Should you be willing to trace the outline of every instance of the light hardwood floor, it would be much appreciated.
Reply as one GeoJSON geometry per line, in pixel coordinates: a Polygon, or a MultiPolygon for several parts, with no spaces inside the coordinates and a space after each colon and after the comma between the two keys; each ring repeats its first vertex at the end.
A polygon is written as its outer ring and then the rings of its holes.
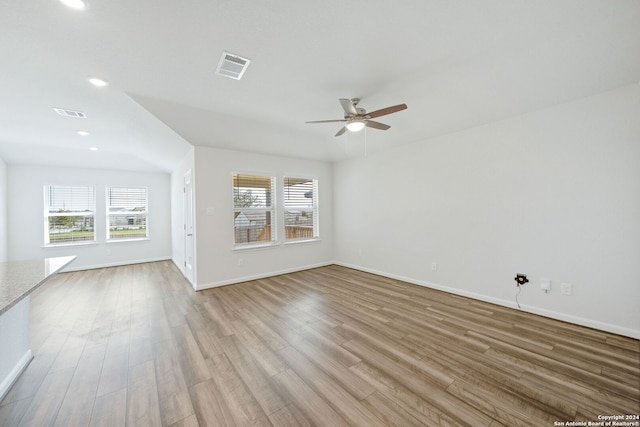
{"type": "Polygon", "coordinates": [[[32,349],[36,357],[0,405],[0,426],[370,426],[458,426],[554,426],[554,422],[597,421],[599,415],[639,414],[640,341],[561,322],[337,266],[326,267],[194,293],[171,262],[160,262],[61,274],[32,295],[32,349]]]}

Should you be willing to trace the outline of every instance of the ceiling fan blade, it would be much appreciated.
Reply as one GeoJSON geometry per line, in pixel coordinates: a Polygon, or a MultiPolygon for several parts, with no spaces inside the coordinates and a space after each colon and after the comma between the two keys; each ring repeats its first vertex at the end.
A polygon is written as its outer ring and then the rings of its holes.
{"type": "Polygon", "coordinates": [[[369,120],[367,120],[365,124],[367,128],[368,127],[373,128],[381,130],[386,130],[390,128],[390,126],[383,123],[378,122],[369,120]]]}
{"type": "Polygon", "coordinates": [[[350,115],[357,115],[357,111],[353,103],[350,99],[339,99],[339,101],[341,105],[345,112],[346,113],[350,115]]]}
{"type": "Polygon", "coordinates": [[[345,122],[348,120],[342,119],[337,119],[335,120],[328,120],[312,121],[308,121],[304,123],[324,123],[341,122],[345,122]]]}
{"type": "Polygon", "coordinates": [[[381,109],[371,112],[367,113],[367,114],[370,118],[374,118],[386,115],[407,109],[407,105],[405,104],[401,104],[397,105],[381,109]]]}
{"type": "Polygon", "coordinates": [[[346,126],[342,127],[335,135],[336,137],[341,135],[345,133],[347,129],[346,126]]]}

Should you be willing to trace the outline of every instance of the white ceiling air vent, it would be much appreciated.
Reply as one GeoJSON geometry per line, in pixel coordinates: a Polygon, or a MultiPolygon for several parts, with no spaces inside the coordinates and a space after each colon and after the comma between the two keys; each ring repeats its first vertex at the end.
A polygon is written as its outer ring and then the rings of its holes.
{"type": "Polygon", "coordinates": [[[232,78],[238,80],[242,77],[248,66],[250,62],[250,60],[227,52],[223,52],[220,61],[216,70],[217,74],[232,78]]]}
{"type": "Polygon", "coordinates": [[[82,112],[77,111],[58,108],[53,108],[56,113],[63,116],[81,118],[87,118],[86,114],[82,112]]]}

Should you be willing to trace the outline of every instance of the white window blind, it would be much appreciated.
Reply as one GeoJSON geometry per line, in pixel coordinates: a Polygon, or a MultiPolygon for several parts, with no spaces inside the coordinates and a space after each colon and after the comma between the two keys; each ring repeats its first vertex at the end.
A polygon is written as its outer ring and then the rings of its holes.
{"type": "Polygon", "coordinates": [[[147,217],[147,213],[148,197],[146,188],[138,187],[107,187],[106,192],[107,220],[108,240],[124,240],[145,238],[148,236],[147,217]]]}
{"type": "Polygon", "coordinates": [[[318,223],[318,209],[317,180],[301,178],[284,177],[284,208],[285,240],[315,239],[319,236],[318,223]]]}
{"type": "Polygon", "coordinates": [[[275,243],[275,177],[240,174],[233,174],[234,223],[234,246],[275,243]]]}
{"type": "Polygon", "coordinates": [[[95,214],[95,188],[91,186],[55,186],[51,185],[44,188],[46,209],[45,216],[45,244],[49,245],[64,244],[70,244],[95,240],[94,222],[95,214]]]}

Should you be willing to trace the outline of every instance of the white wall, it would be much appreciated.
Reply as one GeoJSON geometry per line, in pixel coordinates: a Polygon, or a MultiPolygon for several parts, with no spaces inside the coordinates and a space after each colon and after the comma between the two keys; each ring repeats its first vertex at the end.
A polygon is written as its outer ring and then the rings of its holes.
{"type": "Polygon", "coordinates": [[[524,310],[640,338],[640,275],[640,108],[639,87],[635,85],[521,116],[334,165],[335,257],[338,263],[509,306],[515,306],[515,273],[526,273],[532,282],[525,285],[518,299],[524,310]],[[538,288],[541,276],[552,280],[552,291],[546,294],[538,288]],[[560,282],[573,284],[573,296],[560,295],[560,282]],[[431,263],[437,263],[437,271],[432,270],[431,263]]]}
{"type": "Polygon", "coordinates": [[[184,176],[189,170],[193,170],[194,166],[194,150],[190,148],[189,152],[172,173],[171,176],[171,198],[172,224],[171,228],[172,244],[172,251],[171,249],[172,260],[184,275],[185,273],[184,265],[185,259],[184,220],[184,176]]]}
{"type": "Polygon", "coordinates": [[[166,259],[171,258],[171,219],[170,178],[169,174],[62,168],[52,168],[32,166],[8,165],[8,256],[10,261],[69,255],[74,255],[78,257],[66,270],[100,267],[166,259]],[[44,247],[44,202],[43,187],[50,184],[59,185],[94,185],[96,189],[96,242],[91,244],[73,245],[54,247],[44,247]],[[140,241],[106,243],[105,186],[143,186],[148,188],[148,219],[149,239],[140,241]]]}
{"type": "Polygon", "coordinates": [[[0,262],[4,262],[8,260],[7,250],[8,244],[7,231],[8,233],[7,222],[7,167],[2,158],[0,158],[0,262]]]}
{"type": "Polygon", "coordinates": [[[195,146],[196,240],[197,289],[237,282],[331,263],[333,259],[333,235],[332,164],[325,162],[304,160],[195,146]],[[233,250],[233,207],[232,176],[233,172],[252,173],[275,176],[280,183],[284,175],[314,178],[318,178],[319,198],[320,241],[284,245],[280,239],[277,246],[250,250],[233,250]]]}

